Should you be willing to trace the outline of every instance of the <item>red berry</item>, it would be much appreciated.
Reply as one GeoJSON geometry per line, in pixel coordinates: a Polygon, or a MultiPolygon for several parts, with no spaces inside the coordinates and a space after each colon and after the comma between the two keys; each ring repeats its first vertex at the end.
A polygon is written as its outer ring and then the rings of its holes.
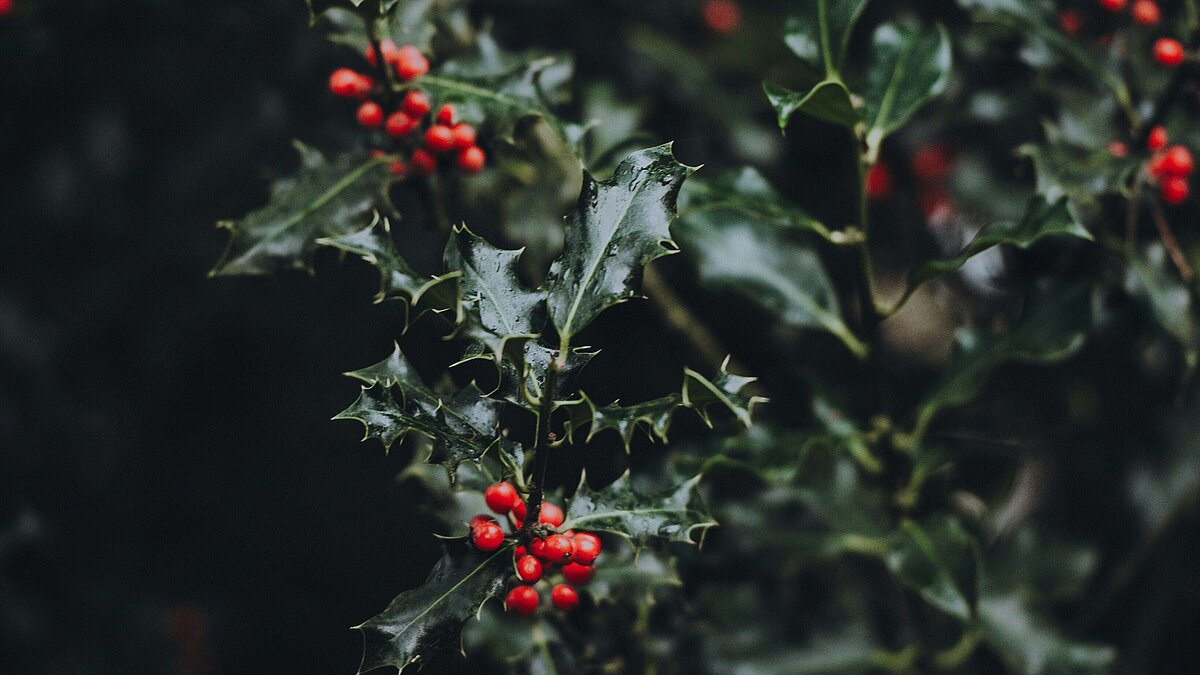
{"type": "Polygon", "coordinates": [[[0,17],[9,14],[13,9],[15,4],[14,0],[0,0],[0,17]]]}
{"type": "Polygon", "coordinates": [[[928,183],[940,181],[950,172],[951,159],[949,150],[942,143],[934,143],[922,146],[917,150],[912,159],[912,172],[919,181],[928,183]]]}
{"type": "Polygon", "coordinates": [[[1107,144],[1107,148],[1110,154],[1118,158],[1124,158],[1128,156],[1128,147],[1124,142],[1117,140],[1112,140],[1107,144]]]}
{"type": "Polygon", "coordinates": [[[431,175],[436,168],[437,164],[436,158],[425,149],[421,148],[414,151],[410,158],[410,163],[413,169],[415,175],[424,176],[431,175]]]}
{"type": "Polygon", "coordinates": [[[359,125],[366,129],[377,129],[382,124],[384,115],[380,105],[372,101],[366,101],[360,105],[357,111],[356,116],[359,125]]]}
{"type": "Polygon", "coordinates": [[[1060,28],[1066,35],[1075,36],[1082,30],[1083,22],[1079,13],[1074,10],[1069,9],[1061,11],[1058,18],[1060,28]]]}
{"type": "Polygon", "coordinates": [[[1156,151],[1166,146],[1169,140],[1168,133],[1164,126],[1156,126],[1151,131],[1148,137],[1147,144],[1148,149],[1152,151],[1156,151]]]}
{"type": "Polygon", "coordinates": [[[425,92],[418,89],[412,89],[406,93],[402,103],[402,109],[409,115],[416,118],[422,118],[429,112],[431,107],[428,95],[425,92]]]}
{"type": "Polygon", "coordinates": [[[512,509],[514,503],[518,497],[516,489],[511,483],[506,482],[502,482],[489,486],[484,492],[484,498],[488,508],[497,513],[502,514],[508,514],[512,509]]]}
{"type": "Polygon", "coordinates": [[[439,153],[451,150],[454,146],[454,140],[453,133],[450,127],[442,124],[438,124],[430,127],[426,130],[424,138],[426,146],[431,150],[439,153]]]}
{"type": "Polygon", "coordinates": [[[1172,176],[1186,176],[1190,174],[1194,167],[1193,158],[1189,150],[1185,146],[1177,145],[1164,150],[1161,171],[1166,174],[1172,176]]]}
{"type": "Polygon", "coordinates": [[[382,150],[377,148],[370,150],[369,154],[372,158],[376,159],[384,157],[387,154],[382,150]]]}
{"type": "MultiPolygon", "coordinates": [[[[393,64],[399,55],[399,49],[394,41],[390,39],[385,39],[379,44],[384,57],[385,62],[393,64]]],[[[378,63],[375,51],[372,45],[367,45],[364,54],[367,61],[373,67],[377,67],[378,63]]]]}
{"type": "Polygon", "coordinates": [[[741,24],[741,12],[739,4],[733,0],[706,0],[702,8],[702,17],[706,26],[714,33],[723,35],[733,31],[741,24]]]}
{"type": "Polygon", "coordinates": [[[586,565],[591,563],[597,558],[600,553],[600,549],[599,540],[593,536],[581,536],[577,535],[574,539],[573,561],[586,565]]]}
{"type": "Polygon", "coordinates": [[[453,125],[452,130],[455,147],[459,149],[465,149],[474,146],[477,138],[477,134],[475,128],[470,125],[463,123],[453,125]]]}
{"type": "Polygon", "coordinates": [[[460,151],[457,158],[457,163],[460,169],[467,173],[477,173],[482,170],[486,162],[486,156],[483,150],[477,146],[472,146],[460,151]]]}
{"type": "Polygon", "coordinates": [[[385,126],[387,133],[391,136],[398,138],[406,136],[416,130],[419,125],[419,120],[411,117],[401,111],[397,111],[388,116],[385,126]]]}
{"type": "Polygon", "coordinates": [[[1100,0],[1101,6],[1111,12],[1119,12],[1125,8],[1127,0],[1100,0]]]}
{"type": "Polygon", "coordinates": [[[539,516],[539,522],[557,528],[564,522],[564,514],[560,507],[548,502],[543,502],[539,516]]]}
{"type": "Polygon", "coordinates": [[[439,124],[448,126],[454,124],[456,112],[452,105],[446,104],[439,108],[436,114],[436,122],[439,124]]]}
{"type": "Polygon", "coordinates": [[[579,596],[577,590],[566,584],[558,584],[553,587],[551,591],[551,599],[554,606],[558,609],[564,611],[569,611],[578,605],[579,601],[579,596]]]}
{"type": "Polygon", "coordinates": [[[1162,65],[1169,68],[1177,67],[1183,62],[1185,54],[1183,46],[1179,41],[1172,38],[1161,38],[1153,44],[1153,55],[1156,61],[1162,65]]]}
{"type": "Polygon", "coordinates": [[[492,516],[484,514],[480,514],[472,518],[470,522],[470,527],[473,529],[486,523],[496,522],[492,516]]]}
{"type": "Polygon", "coordinates": [[[518,523],[518,525],[523,522],[527,514],[527,507],[523,499],[518,498],[513,505],[512,513],[513,517],[518,523]]]}
{"type": "Polygon", "coordinates": [[[514,559],[518,559],[527,555],[527,550],[526,546],[522,545],[517,545],[514,550],[514,559]]]}
{"type": "Polygon", "coordinates": [[[475,526],[472,531],[472,538],[474,546],[482,551],[488,552],[497,550],[502,545],[504,538],[504,533],[501,527],[496,522],[484,522],[475,526]]]}
{"type": "Polygon", "coordinates": [[[505,605],[508,612],[518,616],[528,616],[536,611],[539,601],[539,597],[537,591],[531,586],[521,585],[510,590],[505,599],[505,605]]]}
{"type": "Polygon", "coordinates": [[[577,543],[586,540],[594,547],[597,557],[602,549],[601,540],[595,534],[584,532],[580,532],[574,535],[574,538],[577,543]]]}
{"type": "Polygon", "coordinates": [[[939,227],[947,225],[954,219],[954,205],[947,192],[938,188],[923,191],[919,199],[920,208],[927,221],[932,225],[939,227]]]}
{"type": "Polygon", "coordinates": [[[1157,4],[1152,0],[1135,0],[1132,9],[1132,15],[1135,22],[1142,25],[1149,26],[1156,25],[1161,19],[1161,13],[1157,4]]]}
{"type": "Polygon", "coordinates": [[[574,544],[572,540],[564,535],[558,534],[552,534],[544,539],[541,549],[541,554],[539,555],[536,548],[534,550],[534,555],[538,555],[542,559],[552,563],[558,563],[568,561],[572,559],[574,548],[574,544]]]}
{"type": "Polygon", "coordinates": [[[517,576],[523,581],[530,583],[535,583],[542,577],[543,569],[541,562],[535,556],[526,555],[516,560],[515,564],[517,576]]]}
{"type": "Polygon", "coordinates": [[[429,69],[429,63],[425,56],[415,47],[411,45],[404,45],[398,49],[395,65],[397,73],[402,80],[410,81],[427,73],[429,69]]]}
{"type": "Polygon", "coordinates": [[[595,574],[595,567],[573,562],[562,567],[562,573],[565,580],[570,583],[576,585],[583,585],[589,582],[595,574]]]}
{"type": "Polygon", "coordinates": [[[329,83],[330,90],[335,96],[363,100],[370,94],[375,82],[369,77],[347,68],[342,68],[334,71],[331,75],[329,83]]]}
{"type": "Polygon", "coordinates": [[[1172,205],[1177,205],[1183,202],[1187,199],[1189,192],[1189,186],[1186,178],[1178,176],[1173,176],[1164,181],[1161,186],[1161,193],[1164,201],[1172,205]]]}
{"type": "Polygon", "coordinates": [[[866,173],[865,180],[865,186],[867,197],[872,200],[881,200],[886,199],[891,195],[893,188],[893,182],[891,173],[886,164],[880,162],[870,166],[866,173]]]}

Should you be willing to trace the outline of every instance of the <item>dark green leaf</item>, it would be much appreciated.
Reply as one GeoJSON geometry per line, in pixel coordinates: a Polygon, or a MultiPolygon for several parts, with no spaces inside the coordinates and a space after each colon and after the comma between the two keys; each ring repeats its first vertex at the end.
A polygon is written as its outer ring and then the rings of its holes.
{"type": "Polygon", "coordinates": [[[387,449],[411,431],[418,431],[434,441],[434,452],[428,461],[444,465],[453,480],[455,470],[462,462],[479,459],[499,441],[499,413],[503,402],[485,397],[472,383],[451,397],[442,397],[428,388],[397,347],[389,358],[378,364],[348,374],[367,383],[357,401],[334,418],[359,420],[366,428],[367,438],[378,437],[387,449]],[[397,401],[392,394],[393,388],[401,394],[401,400],[397,401]]]}
{"type": "Polygon", "coordinates": [[[806,91],[799,92],[768,82],[764,82],[764,90],[769,102],[775,110],[780,129],[785,130],[794,112],[800,111],[819,119],[851,128],[859,123],[860,117],[853,105],[849,90],[839,79],[825,79],[806,91]]]}
{"type": "Polygon", "coordinates": [[[928,100],[944,92],[948,84],[952,65],[950,38],[943,27],[919,31],[893,23],[886,23],[879,26],[874,33],[865,83],[860,92],[865,102],[864,117],[869,129],[866,135],[867,153],[870,158],[877,157],[883,139],[900,127],[928,100]]]}
{"type": "Polygon", "coordinates": [[[573,74],[573,63],[569,58],[534,54],[516,55],[502,51],[489,34],[480,33],[473,52],[446,61],[418,81],[418,86],[428,92],[434,104],[454,103],[460,117],[485,129],[491,135],[508,138],[517,120],[530,115],[542,116],[553,125],[559,123],[549,110],[566,99],[566,87],[573,74]]]}
{"type": "Polygon", "coordinates": [[[1197,314],[1193,299],[1193,293],[1181,279],[1169,260],[1165,247],[1159,241],[1146,246],[1141,256],[1130,256],[1126,276],[1126,289],[1135,296],[1146,299],[1157,322],[1182,348],[1189,368],[1196,368],[1198,356],[1197,314]]]}
{"type": "Polygon", "coordinates": [[[356,627],[364,634],[365,647],[360,673],[388,666],[402,669],[437,651],[450,648],[459,648],[464,624],[472,617],[476,617],[485,602],[503,590],[505,580],[512,570],[512,547],[506,546],[492,553],[481,553],[461,540],[447,543],[445,552],[422,586],[405,592],[396,597],[382,613],[356,627]]]}
{"type": "Polygon", "coordinates": [[[389,177],[387,159],[343,156],[330,165],[317,150],[296,143],[303,165],[295,178],[279,181],[273,186],[270,204],[238,221],[223,221],[220,226],[231,231],[231,239],[222,258],[210,275],[271,274],[290,269],[307,269],[319,238],[346,234],[362,227],[369,212],[381,199],[389,177]]]}
{"type": "Polygon", "coordinates": [[[651,438],[667,442],[669,429],[675,412],[680,409],[694,409],[710,427],[709,406],[715,404],[729,411],[746,427],[750,426],[753,407],[764,399],[742,392],[756,379],[734,375],[723,368],[712,381],[689,369],[685,369],[684,381],[680,391],[645,402],[623,406],[616,402],[599,407],[584,393],[578,400],[560,405],[560,409],[567,409],[566,432],[570,438],[586,427],[588,432],[584,442],[588,442],[601,431],[610,430],[617,432],[624,442],[628,452],[635,431],[641,427],[651,438]]]}
{"type": "Polygon", "coordinates": [[[364,14],[366,16],[375,16],[379,15],[395,6],[401,0],[306,0],[309,7],[311,19],[314,23],[320,15],[332,9],[344,9],[364,14]]]}
{"type": "Polygon", "coordinates": [[[505,250],[497,248],[464,227],[455,228],[446,248],[444,256],[446,269],[460,273],[458,287],[464,310],[476,318],[483,331],[477,337],[484,338],[497,360],[503,357],[505,345],[509,340],[521,341],[538,337],[545,320],[544,293],[525,289],[518,278],[518,265],[522,250],[505,250]]]}
{"type": "Polygon", "coordinates": [[[898,580],[921,595],[929,604],[963,621],[969,620],[974,614],[977,598],[980,553],[975,538],[956,520],[948,516],[931,520],[923,526],[909,520],[902,523],[884,559],[889,569],[898,580]]]}
{"type": "Polygon", "coordinates": [[[978,623],[987,642],[1013,671],[1025,675],[1052,675],[1062,673],[1109,673],[1116,653],[1111,647],[1073,641],[1058,630],[1050,620],[1034,612],[1027,601],[1015,593],[1001,596],[987,595],[980,599],[978,611],[978,623]]]}
{"type": "Polygon", "coordinates": [[[722,207],[687,212],[675,223],[674,230],[685,253],[695,261],[701,284],[711,289],[737,293],[770,313],[786,325],[796,328],[819,328],[836,335],[855,355],[864,356],[867,349],[843,322],[836,293],[820,259],[807,245],[786,235],[769,222],[763,222],[743,210],[722,207]]]}
{"type": "Polygon", "coordinates": [[[716,525],[707,511],[695,489],[701,477],[694,477],[665,494],[643,495],[634,492],[628,472],[601,491],[593,491],[583,478],[570,504],[562,530],[573,529],[608,532],[628,538],[636,548],[651,543],[681,542],[694,543],[691,532],[716,525]]]}
{"type": "Polygon", "coordinates": [[[1028,299],[1024,315],[1006,333],[991,335],[974,328],[964,328],[958,333],[955,353],[947,371],[923,406],[919,415],[916,435],[920,437],[934,417],[942,410],[968,402],[976,396],[996,368],[1002,364],[1012,362],[1040,364],[1052,363],[1070,357],[1082,347],[1090,324],[1089,288],[1085,285],[1062,287],[1043,283],[1036,286],[1028,299]]]}
{"type": "Polygon", "coordinates": [[[969,259],[998,245],[1011,245],[1021,249],[1026,249],[1045,238],[1055,236],[1068,236],[1092,241],[1092,235],[1078,223],[1069,211],[1067,197],[1061,197],[1052,203],[1039,194],[1029,199],[1024,215],[1019,222],[1006,221],[996,222],[979,233],[962,252],[950,259],[932,261],[917,268],[910,273],[906,291],[893,308],[898,308],[924,283],[943,274],[961,269],[969,259]]]}
{"type": "Polygon", "coordinates": [[[673,252],[669,225],[675,214],[676,199],[682,182],[694,170],[675,161],[669,144],[636,152],[622,161],[609,181],[598,183],[587,173],[576,210],[567,218],[564,254],[551,266],[547,282],[550,314],[562,340],[567,342],[609,306],[635,297],[642,267],[654,259],[673,252]]]}
{"type": "Polygon", "coordinates": [[[458,307],[456,283],[459,273],[454,271],[435,277],[422,276],[415,272],[397,251],[391,235],[389,222],[377,216],[373,224],[359,231],[342,236],[318,239],[318,244],[332,247],[358,256],[378,269],[381,278],[380,289],[376,297],[377,302],[392,299],[402,300],[408,309],[408,322],[413,321],[426,311],[446,311],[458,307]]]}
{"type": "Polygon", "coordinates": [[[715,176],[699,174],[686,181],[679,195],[679,213],[682,218],[692,211],[701,211],[711,209],[725,209],[743,212],[758,221],[770,224],[781,229],[810,230],[829,240],[838,243],[845,240],[845,232],[831,232],[821,223],[796,206],[790,203],[771,186],[758,170],[750,167],[720,173],[715,176]]]}
{"type": "Polygon", "coordinates": [[[1071,211],[1076,220],[1084,221],[1081,209],[1100,209],[1098,199],[1105,194],[1118,194],[1122,192],[1130,174],[1136,170],[1137,164],[1113,156],[1107,149],[1079,147],[1066,141],[1057,129],[1046,126],[1047,141],[1039,145],[1026,144],[1019,149],[1019,153],[1032,159],[1037,179],[1037,191],[1049,202],[1056,202],[1064,196],[1070,199],[1071,211]]]}
{"type": "Polygon", "coordinates": [[[868,0],[811,0],[801,4],[799,12],[788,19],[785,26],[785,41],[789,48],[814,71],[830,75],[841,68],[853,27],[868,0]]]}

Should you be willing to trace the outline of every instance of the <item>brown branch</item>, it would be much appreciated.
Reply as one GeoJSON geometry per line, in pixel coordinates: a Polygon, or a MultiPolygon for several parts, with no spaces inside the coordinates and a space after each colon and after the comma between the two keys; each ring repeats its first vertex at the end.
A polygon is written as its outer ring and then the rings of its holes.
{"type": "Polygon", "coordinates": [[[1181,277],[1186,282],[1191,282],[1194,276],[1194,272],[1189,264],[1183,251],[1178,241],[1171,230],[1165,214],[1158,200],[1153,200],[1152,205],[1152,216],[1159,233],[1160,237],[1181,277]]]}

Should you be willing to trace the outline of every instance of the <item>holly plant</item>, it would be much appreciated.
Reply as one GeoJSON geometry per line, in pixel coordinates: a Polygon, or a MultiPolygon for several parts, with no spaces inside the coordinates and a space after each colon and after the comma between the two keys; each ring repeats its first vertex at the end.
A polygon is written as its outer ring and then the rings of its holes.
{"type": "MultiPolygon", "coordinates": [[[[1175,233],[1195,212],[1188,201],[1197,108],[1200,15],[1194,3],[962,1],[926,8],[869,0],[810,0],[781,10],[722,0],[665,3],[680,12],[697,10],[713,48],[682,43],[660,9],[600,3],[629,22],[628,41],[643,86],[678,86],[689,147],[715,136],[729,150],[703,169],[679,162],[668,139],[639,128],[653,117],[596,72],[576,79],[571,54],[504,49],[505,22],[534,9],[460,0],[308,0],[314,27],[327,33],[347,64],[331,73],[329,88],[358,128],[350,148],[333,158],[298,142],[299,170],[274,185],[267,206],[225,226],[232,236],[214,275],[275,274],[312,267],[315,256],[359,259],[379,272],[378,299],[403,308],[393,351],[377,363],[349,373],[363,389],[337,419],[358,421],[385,450],[403,446],[414,458],[401,479],[424,493],[444,550],[423,585],[402,592],[358,628],[366,639],[361,671],[437,663],[464,646],[467,660],[523,672],[1111,672],[1126,658],[1095,632],[1198,483],[1173,477],[1163,504],[1144,518],[1142,549],[1105,581],[1097,547],[1046,515],[1048,469],[1101,407],[1080,359],[1101,359],[1128,336],[1177,368],[1162,389],[1187,402],[1197,359],[1193,235],[1175,233]],[[616,325],[637,342],[662,328],[687,346],[684,367],[661,387],[630,350],[603,353],[616,325]],[[761,26],[778,34],[763,54],[727,48],[761,26]],[[441,363],[422,350],[421,332],[443,338],[441,363]],[[821,188],[798,190],[795,173],[821,188]],[[796,192],[823,196],[802,206],[796,192]]],[[[1168,480],[1147,465],[1128,466],[1143,494],[1168,480]]],[[[1195,446],[1183,441],[1161,461],[1195,467],[1195,446]]],[[[1163,428],[1185,427],[1197,406],[1188,404],[1163,428]]]]}

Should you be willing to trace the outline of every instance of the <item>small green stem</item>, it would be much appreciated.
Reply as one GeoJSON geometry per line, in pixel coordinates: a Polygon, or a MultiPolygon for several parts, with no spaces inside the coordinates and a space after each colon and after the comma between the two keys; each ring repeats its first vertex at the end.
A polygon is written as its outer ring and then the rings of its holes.
{"type": "MultiPolygon", "coordinates": [[[[548,365],[545,380],[538,406],[533,455],[534,467],[528,483],[529,493],[525,518],[518,536],[519,539],[527,538],[534,525],[538,523],[544,498],[546,473],[552,444],[551,433],[551,422],[558,382],[558,376],[562,366],[562,354],[558,358],[552,359],[548,365]]],[[[569,348],[569,337],[564,341],[569,348]]]]}
{"type": "Polygon", "coordinates": [[[956,644],[934,656],[933,661],[934,666],[940,670],[947,671],[956,669],[962,666],[974,653],[982,638],[981,634],[978,630],[972,629],[965,632],[956,644]]]}

